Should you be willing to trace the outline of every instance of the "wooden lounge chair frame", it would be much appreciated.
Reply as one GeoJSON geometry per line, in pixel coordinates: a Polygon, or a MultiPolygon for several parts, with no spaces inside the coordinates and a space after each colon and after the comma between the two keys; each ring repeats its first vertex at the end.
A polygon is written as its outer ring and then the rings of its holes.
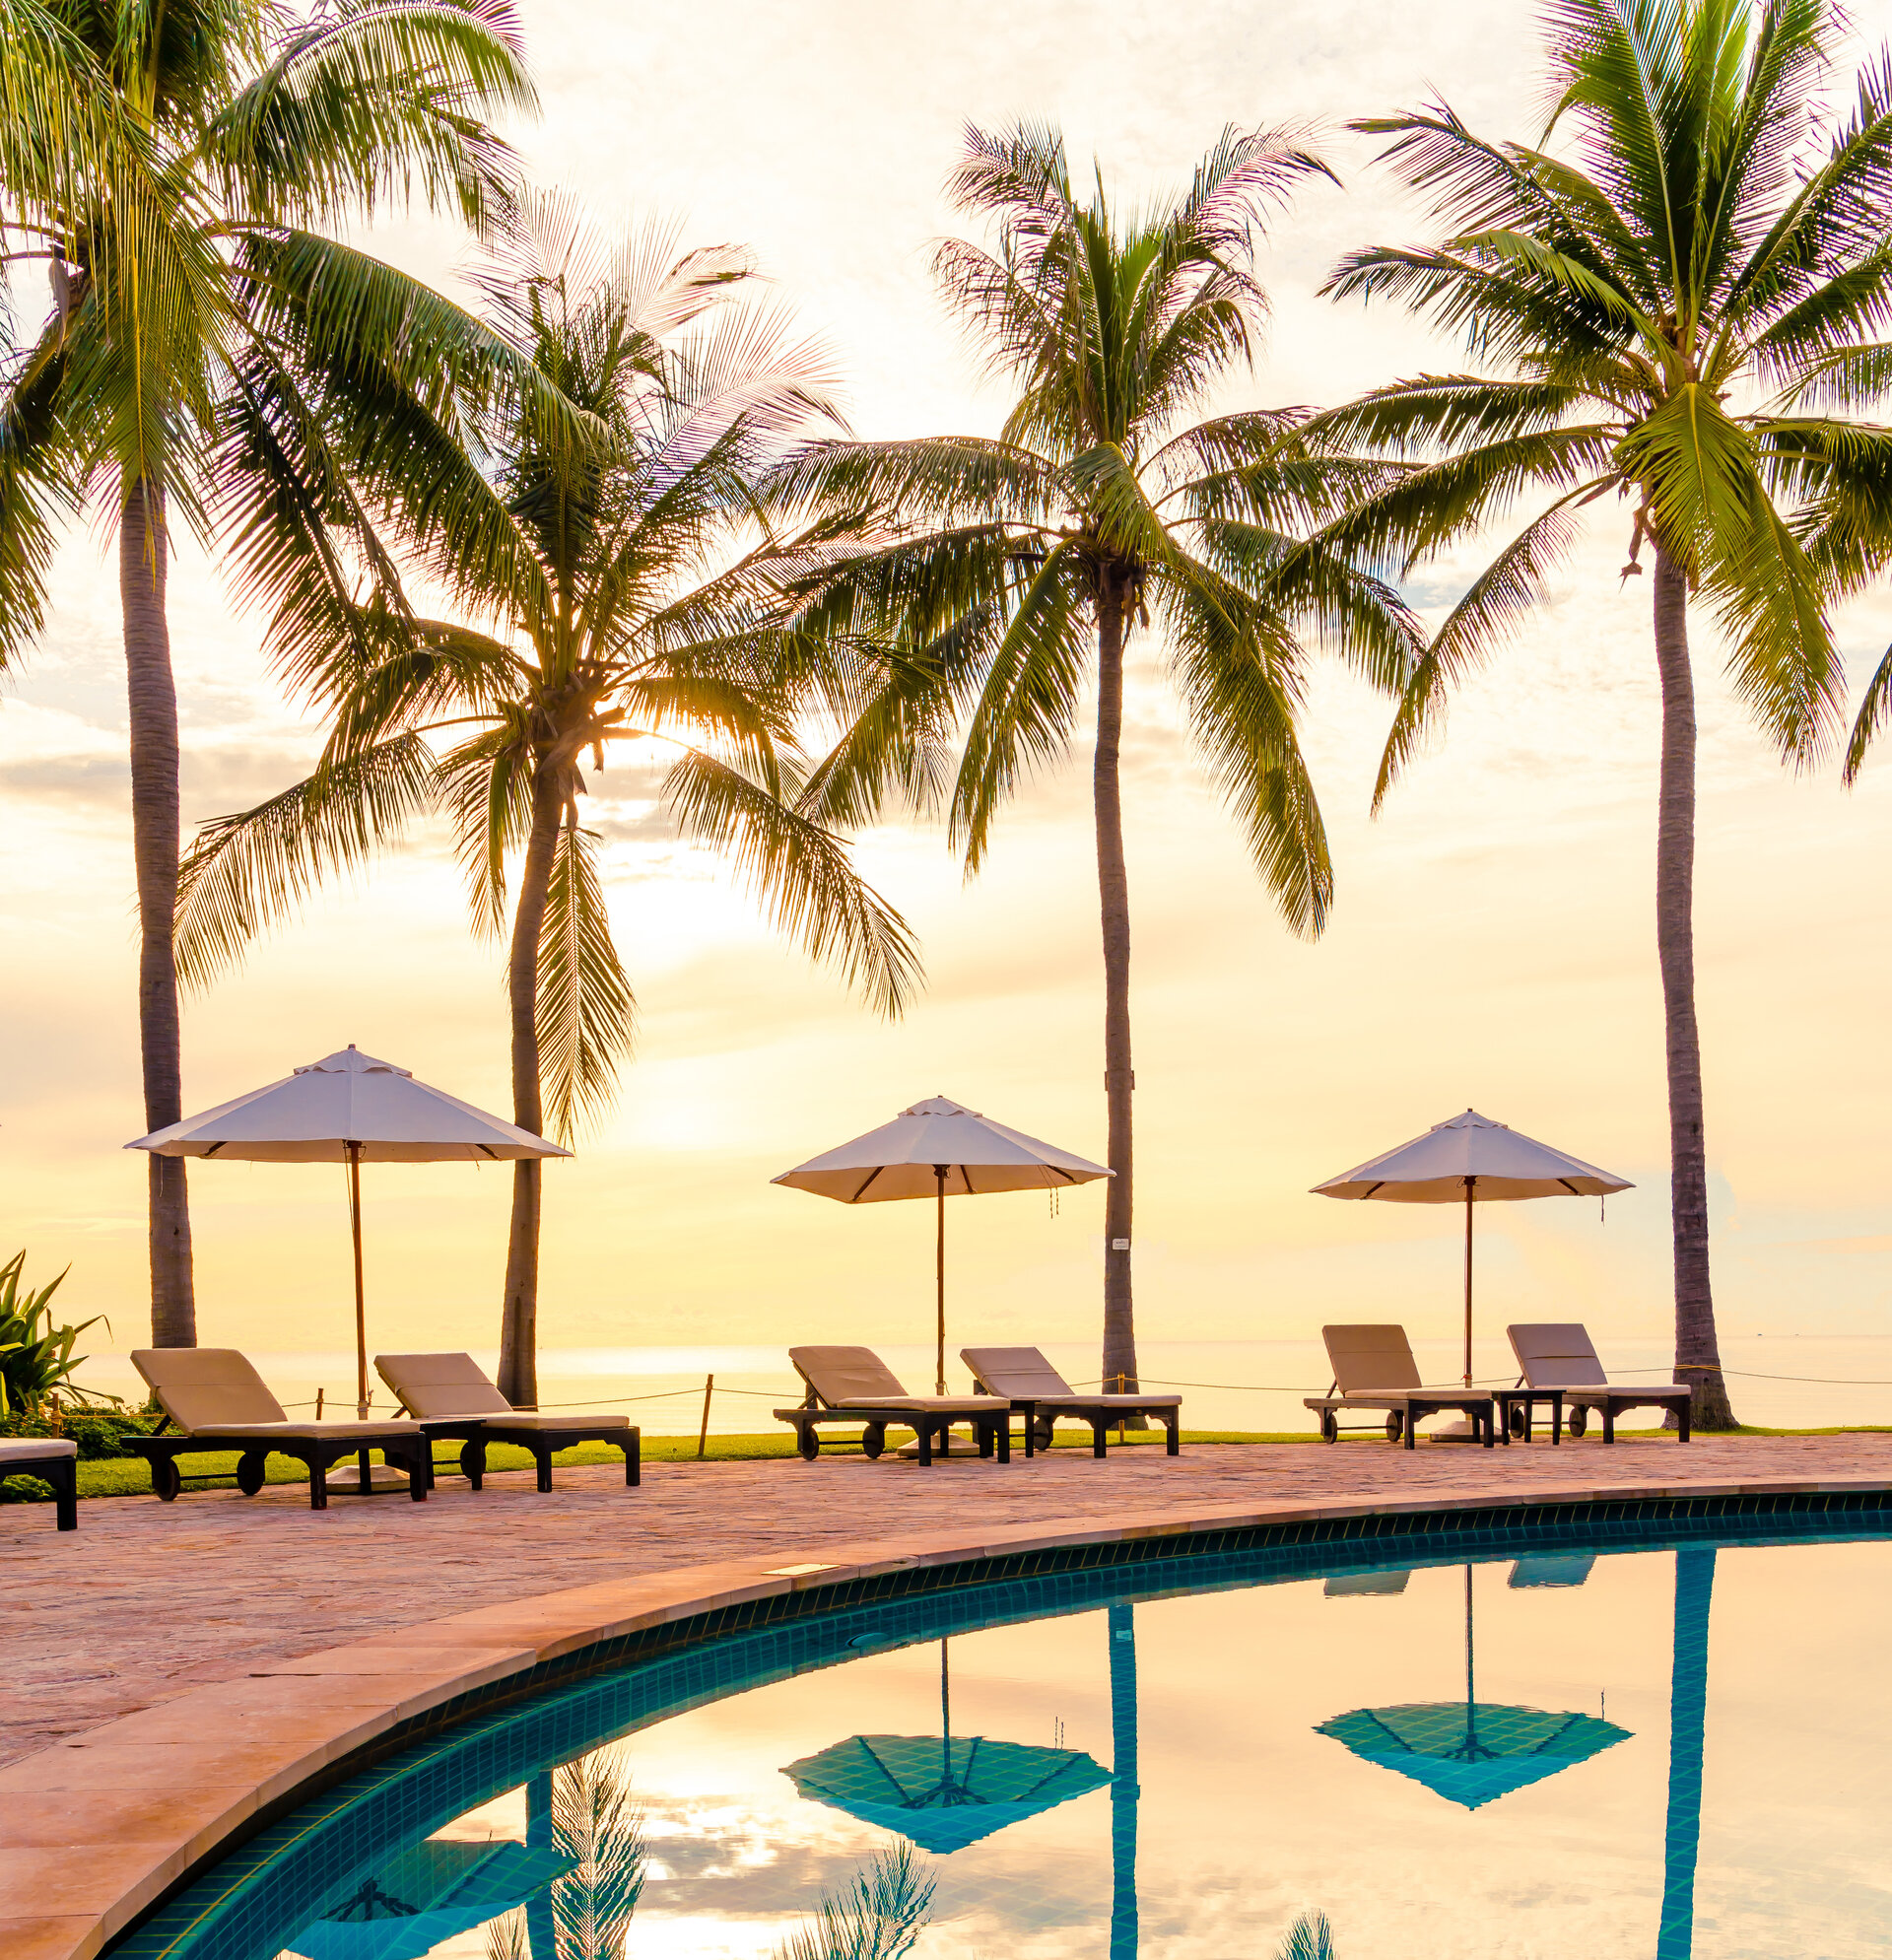
{"type": "Polygon", "coordinates": [[[124,1445],[150,1462],[154,1493],[165,1503],[174,1501],[186,1481],[202,1484],[228,1472],[186,1473],[178,1467],[180,1456],[238,1451],[235,1481],[244,1496],[254,1496],[265,1485],[268,1454],[283,1454],[302,1462],[307,1470],[311,1511],[327,1509],[326,1472],[345,1457],[356,1457],[362,1473],[361,1495],[372,1494],[371,1455],[377,1450],[388,1464],[406,1471],[411,1499],[424,1502],[433,1484],[432,1444],[418,1427],[402,1423],[293,1424],[248,1361],[237,1350],[199,1349],[136,1350],[131,1357],[166,1412],[158,1433],[124,1436],[124,1445]],[[275,1418],[193,1420],[179,1415],[205,1393],[259,1409],[274,1408],[275,1418]],[[160,1376],[172,1376],[180,1365],[204,1376],[200,1383],[154,1380],[153,1367],[160,1376]],[[177,1434],[163,1433],[175,1424],[177,1434]]]}
{"type": "Polygon", "coordinates": [[[518,1409],[508,1402],[468,1354],[376,1355],[374,1366],[411,1419],[417,1422],[431,1440],[459,1441],[458,1471],[476,1492],[483,1488],[487,1446],[494,1441],[525,1449],[534,1458],[537,1492],[552,1491],[552,1456],[559,1452],[594,1440],[623,1450],[626,1487],[641,1486],[641,1429],[618,1416],[574,1414],[569,1417],[518,1409]],[[443,1402],[455,1405],[445,1414],[428,1413],[443,1402]]]}
{"type": "Polygon", "coordinates": [[[1023,1415],[1027,1458],[1051,1446],[1054,1422],[1060,1416],[1082,1420],[1092,1429],[1094,1460],[1106,1458],[1108,1427],[1132,1414],[1158,1418],[1166,1430],[1166,1455],[1180,1454],[1180,1395],[1129,1393],[1081,1394],[1071,1389],[1040,1350],[1033,1348],[966,1348],[959,1352],[981,1391],[1007,1397],[1012,1412],[1023,1415]]]}
{"type": "MultiPolygon", "coordinates": [[[[1422,1386],[1404,1329],[1395,1323],[1354,1323],[1323,1326],[1322,1332],[1334,1378],[1326,1396],[1304,1398],[1304,1405],[1318,1414],[1322,1442],[1335,1444],[1342,1429],[1337,1417],[1346,1410],[1385,1411],[1384,1426],[1388,1438],[1414,1450],[1417,1422],[1438,1413],[1458,1412],[1466,1415],[1484,1448],[1492,1448],[1496,1440],[1493,1396],[1487,1391],[1422,1386]]],[[[1354,1424],[1345,1426],[1356,1431],[1381,1425],[1354,1424]]]]}
{"type": "Polygon", "coordinates": [[[1679,1442],[1691,1441],[1692,1389],[1685,1385],[1611,1385],[1583,1323],[1517,1323],[1506,1330],[1521,1372],[1517,1387],[1497,1391],[1508,1436],[1515,1430],[1527,1442],[1532,1436],[1534,1403],[1550,1403],[1553,1447],[1560,1443],[1566,1415],[1572,1437],[1583,1437],[1590,1410],[1601,1414],[1604,1444],[1614,1445],[1616,1415],[1635,1408],[1657,1407],[1677,1415],[1679,1442]]]}
{"type": "Polygon", "coordinates": [[[0,1478],[22,1475],[35,1477],[50,1485],[54,1493],[56,1528],[61,1531],[77,1530],[77,1446],[71,1442],[48,1438],[9,1439],[0,1448],[0,1478]]]}
{"type": "Polygon", "coordinates": [[[775,1417],[794,1427],[798,1452],[804,1460],[816,1461],[822,1445],[822,1425],[864,1424],[859,1447],[871,1460],[883,1454],[887,1428],[906,1427],[914,1433],[920,1466],[931,1466],[936,1437],[941,1456],[950,1453],[950,1428],[967,1423],[977,1432],[980,1457],[1010,1463],[1010,1406],[993,1397],[910,1397],[871,1349],[855,1347],[791,1347],[788,1358],[808,1387],[801,1405],[774,1410],[775,1417]],[[859,1372],[863,1380],[892,1385],[886,1401],[877,1401],[872,1396],[825,1398],[810,1369],[829,1376],[835,1366],[859,1372]]]}

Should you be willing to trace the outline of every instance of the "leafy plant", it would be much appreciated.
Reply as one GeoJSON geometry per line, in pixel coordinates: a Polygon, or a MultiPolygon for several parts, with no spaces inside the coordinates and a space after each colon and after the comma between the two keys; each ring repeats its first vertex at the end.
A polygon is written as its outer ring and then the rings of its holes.
{"type": "Polygon", "coordinates": [[[1316,1912],[1299,1914],[1287,1930],[1277,1951],[1276,1960],[1335,1960],[1331,1926],[1323,1913],[1316,1912]]]}
{"type": "Polygon", "coordinates": [[[896,1850],[879,1854],[840,1893],[824,1893],[809,1920],[776,1947],[774,1960],[898,1960],[910,1953],[930,1913],[936,1880],[918,1859],[912,1846],[903,1841],[896,1850]]]}
{"type": "Polygon", "coordinates": [[[71,1397],[85,1405],[120,1399],[82,1388],[69,1378],[87,1357],[73,1357],[76,1338],[103,1316],[79,1324],[53,1325],[49,1304],[70,1267],[35,1292],[24,1288],[25,1250],[0,1266],[0,1415],[37,1415],[49,1402],[56,1411],[61,1397],[71,1397]]]}

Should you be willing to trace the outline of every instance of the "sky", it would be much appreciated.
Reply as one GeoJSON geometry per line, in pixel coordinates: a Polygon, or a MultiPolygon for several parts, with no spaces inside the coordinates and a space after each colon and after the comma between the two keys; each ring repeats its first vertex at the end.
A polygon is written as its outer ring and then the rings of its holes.
{"type": "MultiPolygon", "coordinates": [[[[1137,1080],[1137,1316],[1146,1340],[1304,1338],[1326,1319],[1388,1318],[1439,1335],[1458,1315],[1458,1220],[1449,1209],[1330,1203],[1308,1187],[1469,1106],[1634,1181],[1601,1219],[1588,1200],[1490,1206],[1479,1214],[1488,1320],[1580,1318],[1608,1333],[1657,1335],[1669,1318],[1665,1104],[1653,891],[1658,719],[1647,578],[1621,581],[1627,516],[1598,505],[1585,546],[1516,643],[1459,694],[1445,733],[1369,819],[1386,703],[1318,661],[1303,735],[1333,844],[1338,903],[1324,938],[1306,945],[1281,926],[1165,690],[1161,643],[1133,641],[1125,761],[1137,1080]]],[[[744,240],[844,370],[850,426],[865,438],[995,430],[1003,413],[932,294],[928,245],[955,226],[941,193],[964,124],[1052,119],[1125,197],[1182,181],[1225,124],[1314,124],[1344,184],[1306,189],[1261,253],[1275,313],[1267,347],[1220,407],[1319,403],[1463,357],[1400,313],[1318,298],[1324,272],[1352,244],[1410,239],[1421,223],[1341,122],[1443,96],[1484,132],[1534,138],[1542,111],[1532,11],[1511,4],[990,4],[608,7],[591,0],[522,0],[544,113],[512,132],[535,181],[578,191],[607,226],[673,215],[693,244],[744,240]]],[[[921,935],[928,988],[890,1025],[774,937],[714,862],[678,845],[629,775],[593,779],[614,925],[641,1003],[640,1045],[614,1115],[548,1174],[540,1336],[546,1347],[923,1339],[931,1309],[931,1211],[921,1204],[841,1208],[767,1180],[935,1093],[1090,1156],[1104,1155],[1101,974],[1086,740],[1007,809],[986,870],[966,882],[936,824],[892,819],[858,841],[858,862],[921,935]]],[[[1724,686],[1713,625],[1695,619],[1701,739],[1697,927],[1718,1311],[1729,1332],[1879,1333],[1892,1301],[1892,1203],[1885,1194],[1892,749],[1848,793],[1833,767],[1786,773],[1724,686]]],[[[120,1353],[145,1338],[144,1159],[120,1148],[141,1131],[122,662],[109,538],[95,520],[61,550],[50,628],[0,698],[1,1256],[25,1245],[35,1276],[72,1266],[61,1301],[120,1353]]],[[[207,1108],[351,1042],[487,1109],[510,1108],[499,950],[473,937],[446,840],[432,830],[323,899],[185,1011],[185,1110],[207,1108]]],[[[340,1170],[208,1163],[191,1170],[200,1339],[267,1351],[341,1348],[352,1318],[340,1170]]],[[[170,586],[188,825],[252,803],[306,772],[319,735],[268,676],[258,619],[237,610],[202,552],[180,541],[170,586]]],[[[443,1165],[372,1170],[365,1212],[375,1324],[399,1347],[496,1343],[508,1174],[443,1165]]],[[[1101,1321],[1101,1195],[960,1201],[950,1215],[955,1322],[968,1341],[1087,1339],[1101,1321]]],[[[1876,590],[1837,615],[1854,700],[1892,635],[1892,595],[1876,590]]],[[[465,258],[449,231],[418,221],[382,226],[374,248],[449,285],[465,258]]],[[[1412,598],[1436,619],[1478,567],[1475,551],[1429,570],[1412,598]]],[[[1854,8],[1862,44],[1892,34],[1892,4],[1854,8]]]]}

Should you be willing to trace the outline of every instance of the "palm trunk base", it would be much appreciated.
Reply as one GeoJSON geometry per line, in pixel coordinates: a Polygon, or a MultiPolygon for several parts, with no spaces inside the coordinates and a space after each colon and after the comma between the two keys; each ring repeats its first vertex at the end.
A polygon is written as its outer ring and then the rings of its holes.
{"type": "MultiPolygon", "coordinates": [[[[1723,1433],[1737,1431],[1741,1426],[1733,1411],[1725,1382],[1719,1369],[1712,1372],[1677,1369],[1674,1380],[1693,1388],[1690,1419],[1693,1430],[1723,1433]]],[[[1672,1414],[1664,1417],[1664,1427],[1673,1429],[1679,1426],[1672,1414]]]]}
{"type": "Polygon", "coordinates": [[[537,1408],[538,1400],[536,1374],[536,1326],[542,1164],[536,1160],[518,1160],[514,1165],[514,1187],[503,1319],[498,1386],[502,1394],[517,1408],[537,1408]]]}

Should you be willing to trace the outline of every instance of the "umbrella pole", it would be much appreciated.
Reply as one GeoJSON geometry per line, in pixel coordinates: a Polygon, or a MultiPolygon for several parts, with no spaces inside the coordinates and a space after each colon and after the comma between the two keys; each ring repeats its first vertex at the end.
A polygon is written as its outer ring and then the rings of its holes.
{"type": "Polygon", "coordinates": [[[362,1144],[350,1140],[345,1145],[348,1154],[351,1226],[352,1230],[358,1356],[358,1420],[367,1421],[369,1406],[368,1366],[366,1344],[365,1302],[360,1169],[362,1144]]]}
{"type": "Polygon", "coordinates": [[[935,1164],[937,1216],[936,1249],[936,1395],[946,1395],[946,1383],[944,1369],[945,1330],[945,1202],[948,1166],[935,1164]]]}
{"type": "Polygon", "coordinates": [[[1473,1253],[1473,1209],[1475,1178],[1469,1176],[1464,1179],[1465,1200],[1464,1300],[1463,1385],[1469,1390],[1472,1385],[1473,1253]]]}
{"type": "Polygon", "coordinates": [[[1464,1568],[1465,1605],[1466,1716],[1467,1760],[1477,1761],[1479,1753],[1476,1738],[1473,1627],[1473,1567],[1468,1563],[1464,1568]]]}

